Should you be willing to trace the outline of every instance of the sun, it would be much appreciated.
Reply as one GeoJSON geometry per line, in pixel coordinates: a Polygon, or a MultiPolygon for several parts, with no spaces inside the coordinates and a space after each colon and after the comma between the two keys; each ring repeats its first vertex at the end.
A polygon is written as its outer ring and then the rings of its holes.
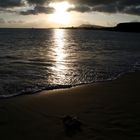
{"type": "Polygon", "coordinates": [[[50,3],[49,6],[54,8],[55,10],[55,11],[51,16],[50,14],[50,18],[49,18],[51,22],[54,22],[58,24],[63,24],[63,25],[71,23],[70,22],[70,15],[67,11],[69,8],[73,6],[74,5],[71,5],[67,2],[61,2],[57,3],[50,3]]]}

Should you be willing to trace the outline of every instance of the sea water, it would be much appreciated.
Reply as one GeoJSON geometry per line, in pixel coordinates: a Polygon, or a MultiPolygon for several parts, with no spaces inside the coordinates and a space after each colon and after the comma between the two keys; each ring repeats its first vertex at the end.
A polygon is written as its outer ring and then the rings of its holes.
{"type": "Polygon", "coordinates": [[[115,32],[111,31],[85,30],[80,29],[75,30],[65,29],[0,29],[0,98],[9,97],[17,95],[34,93],[43,90],[50,90],[60,88],[64,88],[71,87],[76,85],[96,82],[116,79],[118,76],[130,71],[140,70],[140,34],[138,33],[115,32]]]}

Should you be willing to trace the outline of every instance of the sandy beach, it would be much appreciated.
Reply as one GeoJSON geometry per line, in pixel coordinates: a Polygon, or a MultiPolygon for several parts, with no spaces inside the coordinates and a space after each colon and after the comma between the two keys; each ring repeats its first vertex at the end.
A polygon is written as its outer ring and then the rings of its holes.
{"type": "Polygon", "coordinates": [[[139,112],[140,105],[140,72],[136,72],[134,73],[127,74],[113,81],[104,82],[87,85],[84,85],[68,89],[64,89],[48,91],[44,91],[36,94],[19,96],[8,99],[0,99],[0,140],[10,140],[8,139],[17,140],[67,140],[71,139],[76,140],[140,140],[140,110],[139,112]],[[81,130],[74,130],[66,131],[62,119],[65,115],[76,116],[82,123],[81,130]]]}

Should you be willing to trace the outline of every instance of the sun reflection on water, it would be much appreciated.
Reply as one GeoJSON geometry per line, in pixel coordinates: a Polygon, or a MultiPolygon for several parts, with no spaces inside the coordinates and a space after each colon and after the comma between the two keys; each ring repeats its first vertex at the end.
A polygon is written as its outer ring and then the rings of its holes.
{"type": "Polygon", "coordinates": [[[66,62],[66,56],[67,56],[65,48],[65,31],[61,29],[55,29],[54,32],[54,44],[52,52],[53,50],[53,57],[52,55],[54,62],[54,66],[52,68],[53,75],[52,82],[55,83],[63,84],[63,82],[64,82],[67,69],[66,62]]]}
{"type": "Polygon", "coordinates": [[[62,63],[60,62],[64,61],[65,56],[64,51],[64,44],[65,46],[64,41],[64,30],[57,29],[55,30],[54,31],[54,39],[55,45],[54,43],[55,46],[54,51],[55,55],[55,59],[56,63],[62,63]]]}

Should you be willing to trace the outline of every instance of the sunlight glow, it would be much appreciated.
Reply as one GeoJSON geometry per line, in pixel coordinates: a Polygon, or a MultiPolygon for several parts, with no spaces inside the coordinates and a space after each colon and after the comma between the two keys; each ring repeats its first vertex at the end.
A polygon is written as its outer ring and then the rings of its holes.
{"type": "Polygon", "coordinates": [[[56,58],[55,59],[57,63],[59,63],[63,61],[65,57],[64,48],[64,30],[57,30],[56,28],[55,33],[55,40],[56,48],[54,50],[56,58]]]}
{"type": "Polygon", "coordinates": [[[53,53],[52,55],[54,59],[54,67],[51,68],[51,69],[54,74],[53,73],[52,79],[49,80],[52,81],[54,83],[58,83],[59,80],[59,83],[63,83],[64,82],[66,78],[65,76],[67,72],[67,68],[68,69],[65,60],[66,62],[66,58],[67,54],[66,54],[64,46],[65,46],[65,42],[64,35],[65,37],[64,32],[65,34],[64,30],[60,29],[55,29],[54,32],[54,38],[55,42],[54,43],[54,47],[52,49],[53,53]]]}
{"type": "Polygon", "coordinates": [[[73,7],[73,5],[71,5],[67,2],[60,2],[58,3],[50,3],[49,6],[54,8],[55,9],[55,13],[53,13],[50,17],[50,21],[60,24],[68,24],[70,21],[70,14],[66,11],[71,7],[73,7]]]}

